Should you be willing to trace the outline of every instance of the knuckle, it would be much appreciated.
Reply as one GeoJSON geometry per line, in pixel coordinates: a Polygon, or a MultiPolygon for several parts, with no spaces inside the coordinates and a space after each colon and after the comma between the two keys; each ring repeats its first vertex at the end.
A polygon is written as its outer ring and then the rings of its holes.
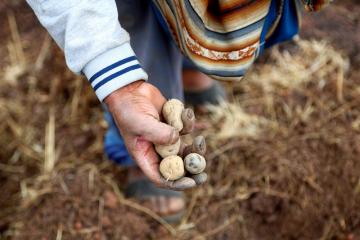
{"type": "Polygon", "coordinates": [[[163,133],[159,135],[159,143],[165,145],[171,144],[175,143],[178,139],[179,135],[175,128],[170,127],[165,129],[161,132],[163,133]]]}

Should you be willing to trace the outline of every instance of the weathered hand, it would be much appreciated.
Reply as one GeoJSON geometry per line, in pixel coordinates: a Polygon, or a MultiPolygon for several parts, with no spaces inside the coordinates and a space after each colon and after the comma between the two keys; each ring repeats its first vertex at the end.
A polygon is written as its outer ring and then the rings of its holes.
{"type": "Polygon", "coordinates": [[[152,85],[143,81],[137,81],[117,90],[108,96],[105,101],[116,123],[125,142],[125,144],[130,154],[139,167],[148,178],[160,187],[165,187],[177,190],[183,190],[189,188],[195,187],[196,183],[193,179],[185,177],[177,181],[167,181],[159,174],[159,164],[160,160],[154,149],[153,144],[158,144],[165,145],[174,143],[178,140],[179,135],[175,128],[160,121],[160,115],[162,107],[166,100],[162,95],[159,90],[152,85]]]}

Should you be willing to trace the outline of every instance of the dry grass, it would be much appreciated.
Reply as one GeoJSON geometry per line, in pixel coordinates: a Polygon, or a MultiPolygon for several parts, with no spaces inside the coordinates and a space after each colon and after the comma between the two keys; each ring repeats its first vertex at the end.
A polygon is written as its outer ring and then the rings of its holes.
{"type": "Polygon", "coordinates": [[[258,63],[242,83],[234,85],[232,102],[209,107],[210,114],[202,117],[213,126],[202,133],[207,137],[209,147],[208,158],[209,183],[188,193],[189,203],[185,216],[179,226],[171,226],[163,222],[158,215],[122,195],[124,169],[116,168],[107,162],[102,153],[102,139],[106,126],[102,117],[101,107],[85,80],[70,73],[64,65],[63,56],[46,34],[42,34],[37,54],[28,54],[14,16],[10,11],[8,21],[11,37],[8,46],[6,63],[1,66],[4,72],[0,86],[0,141],[1,147],[0,180],[5,191],[0,202],[0,229],[6,229],[2,236],[20,239],[40,239],[43,235],[50,239],[93,239],[104,234],[114,239],[121,233],[130,238],[168,238],[172,236],[181,239],[270,239],[274,237],[300,239],[331,239],[347,237],[360,226],[360,189],[359,166],[356,162],[360,155],[360,120],[359,99],[360,93],[356,77],[348,80],[349,61],[326,42],[298,40],[289,52],[276,48],[271,52],[267,63],[258,63]],[[112,215],[111,211],[121,214],[128,214],[139,223],[140,232],[127,230],[130,226],[112,215]],[[77,217],[88,224],[80,229],[74,228],[74,220],[67,211],[56,208],[70,203],[77,217]],[[115,194],[119,205],[113,209],[107,207],[105,195],[109,192],[115,194]],[[113,226],[104,226],[100,220],[105,216],[113,216],[113,226]]]}
{"type": "Polygon", "coordinates": [[[322,88],[326,85],[328,80],[335,74],[337,79],[337,83],[339,100],[343,100],[343,88],[344,74],[349,68],[349,60],[345,58],[328,43],[325,41],[303,41],[299,39],[295,39],[296,45],[293,50],[297,52],[297,54],[292,54],[288,51],[280,51],[278,47],[276,47],[271,51],[270,56],[274,64],[260,65],[261,69],[256,68],[247,76],[247,81],[257,84],[262,88],[264,92],[271,93],[280,89],[284,89],[288,90],[300,88],[316,78],[320,88],[322,88]]]}

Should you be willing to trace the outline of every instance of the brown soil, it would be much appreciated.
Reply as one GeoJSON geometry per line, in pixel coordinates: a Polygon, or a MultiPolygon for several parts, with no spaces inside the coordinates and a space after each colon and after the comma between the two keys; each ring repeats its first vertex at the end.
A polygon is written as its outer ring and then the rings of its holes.
{"type": "MultiPolygon", "coordinates": [[[[321,79],[304,83],[295,88],[278,88],[269,94],[256,84],[243,82],[234,87],[234,99],[245,112],[272,123],[267,125],[255,136],[245,135],[245,129],[238,129],[239,135],[220,139],[215,133],[223,130],[222,121],[209,120],[214,127],[204,133],[209,141],[208,162],[209,182],[202,187],[187,192],[189,208],[181,224],[174,226],[165,225],[148,209],[122,196],[122,190],[125,186],[126,170],[109,163],[102,154],[102,138],[106,127],[102,117],[100,105],[84,79],[76,77],[66,69],[61,51],[52,42],[45,54],[44,66],[35,71],[33,65],[46,41],[46,35],[27,6],[20,1],[0,2],[0,38],[3,43],[0,47],[0,66],[5,75],[10,71],[8,67],[22,65],[21,58],[10,58],[15,54],[9,43],[14,43],[7,17],[14,13],[26,59],[25,68],[13,78],[2,77],[0,92],[0,145],[0,183],[1,187],[0,210],[0,239],[194,239],[334,239],[355,240],[360,238],[360,73],[360,38],[359,3],[355,0],[342,2],[319,13],[305,16],[302,36],[307,39],[324,39],[330,42],[335,49],[351,60],[343,87],[343,100],[337,95],[336,74],[324,76],[328,84],[321,87],[321,79]],[[43,172],[44,161],[56,160],[56,166],[49,172],[43,172]],[[55,145],[49,139],[51,132],[55,133],[55,145]]],[[[271,64],[276,60],[271,53],[266,62],[258,63],[253,74],[260,73],[266,64],[271,64]]],[[[291,45],[291,54],[300,54],[297,45],[291,45]]],[[[203,119],[215,119],[206,115],[203,119]]]]}
{"type": "Polygon", "coordinates": [[[317,13],[307,15],[303,22],[303,30],[301,35],[306,38],[325,39],[333,43],[337,48],[342,50],[354,60],[356,60],[358,65],[360,62],[360,21],[360,17],[359,13],[360,9],[360,2],[347,0],[337,4],[337,7],[331,7],[317,13]]]}

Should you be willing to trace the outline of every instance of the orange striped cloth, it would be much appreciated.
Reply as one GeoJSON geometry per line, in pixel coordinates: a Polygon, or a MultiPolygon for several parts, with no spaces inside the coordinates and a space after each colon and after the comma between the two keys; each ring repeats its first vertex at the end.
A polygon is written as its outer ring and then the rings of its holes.
{"type": "MultiPolygon", "coordinates": [[[[240,80],[259,54],[261,46],[260,39],[265,19],[269,11],[271,0],[153,0],[159,10],[175,40],[182,51],[201,71],[216,79],[223,80],[240,80]]],[[[316,11],[328,4],[331,0],[301,0],[306,9],[310,11],[316,11]]],[[[280,2],[285,0],[272,0],[280,2]]],[[[298,7],[300,2],[296,2],[298,7]]],[[[292,1],[301,1],[299,0],[289,0],[292,1]]]]}

